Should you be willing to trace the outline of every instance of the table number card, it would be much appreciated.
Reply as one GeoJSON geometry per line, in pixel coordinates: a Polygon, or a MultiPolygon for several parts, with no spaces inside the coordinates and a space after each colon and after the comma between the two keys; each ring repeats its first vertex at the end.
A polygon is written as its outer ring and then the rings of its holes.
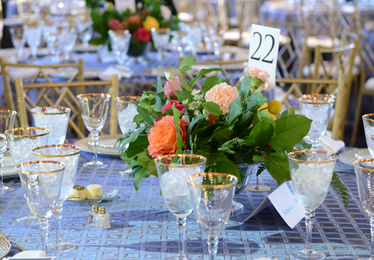
{"type": "Polygon", "coordinates": [[[278,53],[279,49],[279,45],[280,29],[273,28],[269,27],[252,24],[251,35],[250,47],[249,56],[248,67],[255,67],[262,70],[268,72],[270,76],[269,80],[275,85],[276,71],[278,53]]]}
{"type": "Polygon", "coordinates": [[[130,11],[135,12],[136,10],[136,1],[134,0],[115,0],[115,6],[116,10],[121,11],[127,11],[125,10],[130,9],[130,11]]]}

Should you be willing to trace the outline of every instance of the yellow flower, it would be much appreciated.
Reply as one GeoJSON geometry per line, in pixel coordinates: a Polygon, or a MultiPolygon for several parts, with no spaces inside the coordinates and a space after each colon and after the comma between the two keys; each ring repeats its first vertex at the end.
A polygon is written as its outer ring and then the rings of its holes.
{"type": "Polygon", "coordinates": [[[108,9],[112,9],[113,5],[113,3],[112,2],[108,2],[108,9]]]}
{"type": "Polygon", "coordinates": [[[143,21],[143,26],[146,30],[151,31],[152,28],[158,29],[160,25],[159,24],[156,18],[155,18],[151,16],[147,16],[144,22],[143,21]]]}
{"type": "Polygon", "coordinates": [[[262,105],[257,111],[259,111],[263,109],[265,109],[265,110],[275,121],[277,119],[273,114],[268,111],[268,104],[266,103],[262,105]]]}
{"type": "Polygon", "coordinates": [[[269,108],[267,108],[270,113],[274,115],[277,114],[279,114],[282,108],[282,106],[280,102],[276,100],[273,100],[269,102],[268,107],[269,108]]]}

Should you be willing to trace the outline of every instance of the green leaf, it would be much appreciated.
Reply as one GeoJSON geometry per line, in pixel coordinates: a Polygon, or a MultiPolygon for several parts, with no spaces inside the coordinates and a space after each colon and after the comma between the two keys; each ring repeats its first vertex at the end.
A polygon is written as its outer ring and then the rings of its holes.
{"type": "Polygon", "coordinates": [[[349,201],[351,197],[351,196],[347,187],[344,183],[342,183],[338,175],[334,172],[332,177],[331,186],[334,190],[336,192],[341,196],[344,202],[345,208],[348,209],[349,201]]]}
{"type": "Polygon", "coordinates": [[[196,61],[196,58],[193,56],[186,56],[180,64],[179,69],[183,72],[185,72],[181,69],[184,67],[188,67],[192,69],[191,70],[193,69],[191,68],[196,61]]]}
{"type": "Polygon", "coordinates": [[[273,133],[273,127],[271,123],[263,120],[254,126],[249,136],[245,139],[248,144],[252,145],[261,146],[265,146],[268,144],[272,137],[273,133]]]}
{"type": "Polygon", "coordinates": [[[189,124],[188,126],[188,130],[190,133],[192,129],[196,123],[202,119],[205,119],[205,115],[201,114],[197,117],[193,117],[193,118],[189,124]]]}
{"type": "Polygon", "coordinates": [[[176,90],[177,96],[179,102],[183,102],[184,100],[188,100],[190,104],[193,100],[191,93],[192,92],[180,90],[176,90]]]}
{"type": "Polygon", "coordinates": [[[155,163],[154,159],[152,159],[149,163],[147,169],[149,175],[153,175],[157,177],[158,177],[157,169],[155,163]]]}
{"type": "Polygon", "coordinates": [[[216,76],[212,76],[208,78],[207,78],[202,86],[202,90],[201,88],[202,93],[204,93],[204,94],[210,90],[210,89],[216,85],[221,83],[222,81],[220,77],[216,76]]]}
{"type": "Polygon", "coordinates": [[[149,175],[147,171],[148,170],[144,168],[140,168],[137,172],[136,170],[135,176],[135,180],[134,185],[136,192],[139,189],[143,179],[149,177],[149,175]]]}
{"type": "Polygon", "coordinates": [[[268,122],[272,121],[274,125],[275,128],[275,121],[271,116],[266,110],[262,110],[258,112],[257,112],[254,118],[253,123],[255,125],[259,123],[260,121],[265,120],[270,121],[268,122]]]}
{"type": "Polygon", "coordinates": [[[307,150],[311,148],[312,146],[313,145],[308,143],[303,139],[301,139],[300,142],[298,142],[295,146],[297,149],[302,150],[307,150]]]}
{"type": "Polygon", "coordinates": [[[312,120],[309,119],[301,115],[289,115],[276,120],[275,135],[269,143],[275,151],[280,152],[287,150],[293,150],[294,146],[299,143],[302,138],[308,134],[312,120]]]}
{"type": "Polygon", "coordinates": [[[246,76],[242,82],[241,85],[241,89],[240,89],[243,93],[244,94],[244,98],[246,98],[251,94],[250,83],[250,77],[248,76],[246,76]]]}
{"type": "Polygon", "coordinates": [[[137,110],[139,114],[143,116],[144,120],[148,125],[152,127],[154,124],[154,122],[148,112],[141,107],[140,107],[138,103],[136,102],[130,97],[130,98],[137,107],[137,110]]]}
{"type": "Polygon", "coordinates": [[[227,142],[231,137],[234,131],[226,128],[221,129],[217,128],[215,132],[214,132],[212,136],[212,140],[215,141],[220,144],[223,143],[227,142]]]}
{"type": "Polygon", "coordinates": [[[179,131],[179,121],[181,116],[181,112],[177,109],[176,110],[175,105],[173,102],[173,123],[175,127],[177,135],[177,147],[178,149],[177,154],[181,152],[184,145],[182,138],[179,131]]]}
{"type": "Polygon", "coordinates": [[[235,119],[237,120],[239,115],[242,113],[243,109],[240,98],[238,98],[236,99],[230,103],[229,108],[229,112],[227,118],[227,120],[229,123],[235,120],[235,119]]]}
{"type": "Polygon", "coordinates": [[[93,45],[100,45],[105,43],[106,42],[106,38],[104,37],[100,37],[102,38],[97,38],[89,40],[89,43],[93,45]]]}
{"type": "Polygon", "coordinates": [[[209,101],[210,102],[206,102],[202,103],[203,106],[210,114],[218,116],[222,114],[223,112],[220,108],[220,107],[217,103],[209,101]]]}
{"type": "Polygon", "coordinates": [[[130,143],[128,148],[126,152],[128,157],[132,157],[137,155],[142,152],[148,147],[149,143],[146,135],[139,135],[135,142],[130,143]]]}
{"type": "Polygon", "coordinates": [[[192,90],[192,88],[187,84],[188,83],[184,80],[181,81],[181,86],[183,90],[191,92],[192,90]]]}
{"type": "Polygon", "coordinates": [[[181,67],[178,69],[182,72],[184,72],[192,70],[192,67],[186,65],[181,67]]]}
{"type": "Polygon", "coordinates": [[[169,72],[164,72],[165,76],[165,77],[168,81],[174,78],[174,74],[173,74],[169,72]]]}
{"type": "Polygon", "coordinates": [[[265,160],[264,157],[258,155],[254,155],[253,157],[253,161],[264,161],[265,160]]]}
{"type": "Polygon", "coordinates": [[[242,175],[241,173],[235,164],[229,160],[225,160],[225,161],[217,161],[213,168],[215,172],[224,173],[230,174],[236,176],[238,179],[238,183],[241,183],[242,179],[242,175]]]}
{"type": "Polygon", "coordinates": [[[189,84],[190,87],[193,87],[196,82],[203,76],[206,74],[207,74],[214,71],[221,71],[221,69],[219,68],[213,68],[209,69],[201,69],[199,73],[189,84]]]}
{"type": "Polygon", "coordinates": [[[144,152],[140,153],[138,157],[138,161],[143,168],[147,168],[149,163],[152,159],[145,153],[147,152],[144,152]]]}
{"type": "Polygon", "coordinates": [[[243,147],[246,143],[245,140],[241,139],[237,137],[234,138],[225,142],[222,146],[218,148],[218,151],[224,152],[229,154],[233,154],[236,153],[235,148],[239,148],[243,147]]]}
{"type": "Polygon", "coordinates": [[[165,104],[164,103],[159,96],[156,96],[156,107],[159,112],[161,112],[162,109],[165,104]]]}
{"type": "Polygon", "coordinates": [[[283,153],[270,153],[272,154],[268,154],[265,158],[265,166],[268,171],[273,178],[277,181],[278,186],[282,184],[285,180],[287,181],[291,180],[289,165],[287,155],[283,153]]]}
{"type": "Polygon", "coordinates": [[[162,93],[163,86],[162,85],[161,78],[159,75],[157,78],[157,93],[162,93]]]}
{"type": "Polygon", "coordinates": [[[127,145],[128,144],[134,141],[138,138],[139,134],[143,132],[144,131],[146,127],[145,126],[141,126],[143,127],[140,127],[134,131],[132,131],[128,138],[127,138],[122,142],[120,144],[119,148],[120,152],[124,152],[122,151],[125,150],[127,145]]]}

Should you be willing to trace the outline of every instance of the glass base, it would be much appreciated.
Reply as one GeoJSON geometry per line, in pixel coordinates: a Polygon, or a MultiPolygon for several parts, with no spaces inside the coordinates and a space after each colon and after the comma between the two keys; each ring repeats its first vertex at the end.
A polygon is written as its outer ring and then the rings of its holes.
{"type": "Polygon", "coordinates": [[[231,215],[231,216],[241,214],[243,212],[244,208],[244,206],[240,203],[237,202],[233,200],[232,204],[231,215]]]}
{"type": "Polygon", "coordinates": [[[265,192],[271,190],[271,187],[264,185],[248,185],[245,189],[249,191],[256,192],[265,192]]]}
{"type": "Polygon", "coordinates": [[[76,248],[76,245],[74,243],[68,242],[64,242],[59,244],[53,243],[48,243],[47,246],[48,252],[66,252],[72,250],[76,248]]]}
{"type": "Polygon", "coordinates": [[[133,172],[133,170],[131,169],[127,169],[129,170],[123,170],[119,171],[119,174],[123,176],[127,176],[133,172]]]}
{"type": "Polygon", "coordinates": [[[98,161],[96,162],[91,161],[91,162],[84,163],[83,166],[87,168],[104,168],[108,166],[108,164],[98,161]]]}
{"type": "Polygon", "coordinates": [[[37,217],[33,216],[29,216],[25,217],[16,219],[16,221],[18,224],[25,225],[39,225],[39,219],[37,217]]]}
{"type": "Polygon", "coordinates": [[[3,185],[4,186],[0,188],[0,193],[5,193],[12,192],[16,189],[14,187],[3,185]]]}
{"type": "Polygon", "coordinates": [[[293,259],[323,259],[327,256],[323,253],[318,251],[313,251],[312,249],[311,253],[307,254],[305,250],[301,251],[296,251],[292,252],[290,256],[292,260],[293,259]]]}

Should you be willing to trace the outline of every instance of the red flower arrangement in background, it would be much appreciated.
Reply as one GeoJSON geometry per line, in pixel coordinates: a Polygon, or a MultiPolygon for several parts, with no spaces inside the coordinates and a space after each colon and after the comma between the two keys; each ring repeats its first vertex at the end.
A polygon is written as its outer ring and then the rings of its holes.
{"type": "Polygon", "coordinates": [[[141,42],[149,42],[151,39],[151,33],[144,28],[142,27],[141,27],[137,29],[132,35],[133,38],[137,39],[141,42]]]}

